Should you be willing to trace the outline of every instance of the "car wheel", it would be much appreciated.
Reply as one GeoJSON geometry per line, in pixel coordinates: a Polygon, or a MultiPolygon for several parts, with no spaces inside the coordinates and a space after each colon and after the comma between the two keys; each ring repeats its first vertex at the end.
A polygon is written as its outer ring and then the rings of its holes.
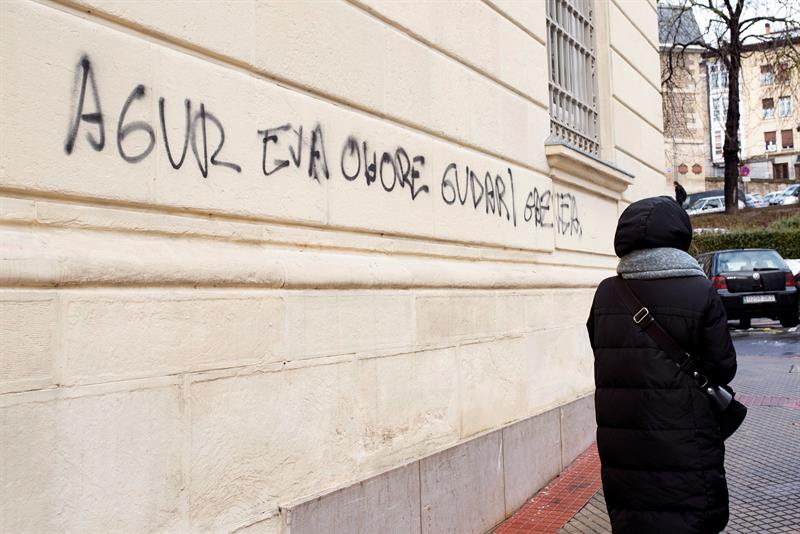
{"type": "Polygon", "coordinates": [[[749,329],[751,326],[751,319],[749,318],[744,318],[739,320],[739,327],[742,329],[749,329]]]}
{"type": "Polygon", "coordinates": [[[780,317],[780,322],[783,327],[792,327],[797,326],[800,322],[800,318],[795,315],[788,315],[780,317]]]}

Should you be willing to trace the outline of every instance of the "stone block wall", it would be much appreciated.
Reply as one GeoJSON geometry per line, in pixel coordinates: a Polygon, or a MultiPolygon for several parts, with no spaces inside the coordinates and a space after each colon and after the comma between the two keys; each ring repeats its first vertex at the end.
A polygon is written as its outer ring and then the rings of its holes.
{"type": "Polygon", "coordinates": [[[604,135],[600,161],[544,146],[549,130],[544,3],[508,0],[451,2],[313,1],[17,1],[0,4],[0,393],[0,532],[310,532],[333,523],[368,532],[376,520],[413,533],[422,520],[428,533],[452,530],[452,505],[438,493],[451,484],[463,508],[484,500],[462,532],[488,529],[550,479],[592,440],[592,357],[584,327],[594,286],[616,266],[611,244],[616,217],[629,200],[664,191],[658,93],[649,89],[658,74],[653,2],[597,2],[598,82],[604,135]],[[352,499],[360,508],[347,513],[335,499],[352,499]]]}

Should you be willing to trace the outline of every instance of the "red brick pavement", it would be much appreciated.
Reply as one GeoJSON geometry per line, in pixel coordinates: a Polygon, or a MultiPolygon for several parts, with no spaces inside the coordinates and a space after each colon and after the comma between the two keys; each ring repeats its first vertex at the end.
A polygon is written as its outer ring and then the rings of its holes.
{"type": "Polygon", "coordinates": [[[493,534],[554,534],[578,512],[601,487],[600,464],[595,443],[586,450],[555,479],[495,530],[493,534]]]}
{"type": "Polygon", "coordinates": [[[737,395],[736,399],[746,406],[765,406],[780,407],[796,409],[800,409],[800,399],[796,397],[760,395],[737,395]]]}

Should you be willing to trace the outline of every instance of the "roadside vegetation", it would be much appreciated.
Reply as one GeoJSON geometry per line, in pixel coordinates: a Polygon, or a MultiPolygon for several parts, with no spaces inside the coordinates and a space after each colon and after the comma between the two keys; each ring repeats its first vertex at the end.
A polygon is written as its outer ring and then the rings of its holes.
{"type": "Polygon", "coordinates": [[[693,226],[698,233],[694,236],[691,253],[695,255],[716,250],[735,248],[769,248],[774,249],[785,258],[800,258],[800,209],[797,205],[766,208],[741,210],[735,215],[719,213],[691,217],[693,226]]]}
{"type": "Polygon", "coordinates": [[[765,229],[773,223],[786,219],[796,219],[800,214],[800,205],[792,205],[782,206],[778,205],[769,207],[740,209],[736,214],[716,213],[697,215],[691,216],[692,225],[694,229],[719,229],[738,230],[765,229]]]}

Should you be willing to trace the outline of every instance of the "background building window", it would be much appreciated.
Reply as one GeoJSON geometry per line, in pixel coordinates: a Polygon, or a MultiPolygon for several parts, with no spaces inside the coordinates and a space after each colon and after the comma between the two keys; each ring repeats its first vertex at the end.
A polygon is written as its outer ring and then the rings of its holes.
{"type": "Polygon", "coordinates": [[[727,117],[728,99],[727,95],[715,99],[713,102],[714,113],[714,120],[718,122],[725,122],[727,117]]]}
{"type": "Polygon", "coordinates": [[[788,163],[773,163],[773,178],[777,180],[788,180],[788,163]]]}
{"type": "Polygon", "coordinates": [[[709,64],[709,88],[712,89],[724,88],[728,87],[728,72],[724,65],[718,64],[709,64]]]}
{"type": "Polygon", "coordinates": [[[714,134],[714,154],[718,155],[722,154],[723,145],[722,140],[722,132],[716,131],[714,134]]]}
{"type": "Polygon", "coordinates": [[[772,65],[761,65],[761,85],[771,85],[773,82],[773,72],[772,65]]]}
{"type": "Polygon", "coordinates": [[[585,0],[547,0],[546,13],[550,80],[549,84],[550,102],[551,133],[575,147],[594,154],[599,152],[596,96],[594,35],[592,2],[585,0]]]}
{"type": "Polygon", "coordinates": [[[770,119],[774,117],[775,108],[774,107],[774,98],[767,98],[763,99],[762,98],[763,119],[770,119]]]}
{"type": "Polygon", "coordinates": [[[778,101],[778,113],[779,117],[787,117],[791,115],[791,96],[781,96],[778,101]]]}
{"type": "Polygon", "coordinates": [[[775,130],[770,132],[764,132],[765,150],[768,151],[774,151],[777,149],[776,142],[776,134],[775,130]]]}
{"type": "Polygon", "coordinates": [[[790,71],[788,63],[781,63],[778,65],[777,72],[775,77],[776,83],[787,83],[790,78],[790,71]]]}
{"type": "Polygon", "coordinates": [[[791,129],[781,130],[781,141],[783,149],[789,149],[794,147],[793,138],[793,132],[791,129]]]}

